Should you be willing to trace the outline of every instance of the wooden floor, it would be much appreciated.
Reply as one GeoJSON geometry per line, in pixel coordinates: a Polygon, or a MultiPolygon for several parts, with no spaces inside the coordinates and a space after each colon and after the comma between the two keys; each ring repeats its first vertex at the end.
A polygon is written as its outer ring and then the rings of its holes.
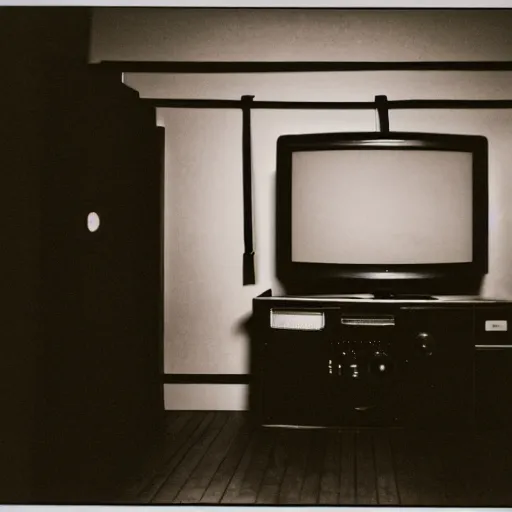
{"type": "Polygon", "coordinates": [[[243,412],[168,412],[166,444],[160,448],[151,466],[120,495],[118,502],[129,504],[327,504],[460,506],[512,506],[512,442],[505,443],[506,435],[473,436],[452,434],[405,433],[399,430],[363,430],[345,431],[316,429],[312,430],[251,427],[243,412]]]}

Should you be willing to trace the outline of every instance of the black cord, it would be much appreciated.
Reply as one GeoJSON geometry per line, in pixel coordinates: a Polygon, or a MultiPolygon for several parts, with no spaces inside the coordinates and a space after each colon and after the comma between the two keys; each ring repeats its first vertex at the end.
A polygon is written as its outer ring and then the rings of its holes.
{"type": "Polygon", "coordinates": [[[251,135],[251,106],[254,96],[242,96],[243,129],[242,138],[243,164],[243,190],[244,212],[244,243],[243,266],[243,285],[255,284],[254,252],[253,233],[252,181],[252,158],[251,135]]]}

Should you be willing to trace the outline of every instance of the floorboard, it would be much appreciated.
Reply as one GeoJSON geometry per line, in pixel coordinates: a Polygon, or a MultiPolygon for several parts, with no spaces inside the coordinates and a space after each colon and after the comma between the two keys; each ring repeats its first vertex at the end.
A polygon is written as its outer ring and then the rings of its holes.
{"type": "Polygon", "coordinates": [[[280,504],[297,505],[300,501],[300,494],[305,476],[307,459],[311,441],[312,431],[308,430],[290,430],[287,441],[285,444],[285,458],[287,461],[287,466],[280,490],[279,494],[278,503],[280,504]]]}
{"type": "Polygon", "coordinates": [[[152,503],[167,504],[173,503],[183,486],[185,485],[211,444],[220,432],[227,421],[227,417],[226,413],[216,412],[209,422],[207,417],[200,428],[195,434],[193,440],[190,444],[185,457],[176,466],[152,500],[152,503]]]}
{"type": "Polygon", "coordinates": [[[227,453],[240,426],[242,420],[240,415],[233,414],[228,417],[221,431],[199,464],[181,489],[173,503],[197,503],[201,500],[213,477],[227,453]]]}
{"type": "Polygon", "coordinates": [[[324,432],[320,430],[317,430],[312,433],[311,445],[306,465],[306,473],[300,495],[299,502],[301,504],[317,504],[319,499],[320,483],[325,447],[326,437],[324,432]]]}
{"type": "Polygon", "coordinates": [[[405,432],[399,429],[316,429],[260,428],[252,424],[244,412],[174,411],[167,415],[165,440],[144,469],[145,473],[129,482],[115,503],[136,504],[316,505],[422,506],[507,507],[512,506],[512,445],[508,433],[489,433],[477,436],[466,433],[405,432]]]}
{"type": "Polygon", "coordinates": [[[246,472],[252,460],[256,453],[256,448],[260,441],[263,432],[259,430],[252,433],[250,441],[243,454],[230,480],[225,492],[220,501],[221,504],[230,504],[235,503],[237,497],[240,492],[246,472]]]}
{"type": "Polygon", "coordinates": [[[323,468],[321,476],[318,503],[324,505],[335,505],[339,503],[340,487],[340,471],[341,437],[337,431],[329,431],[324,434],[326,446],[323,461],[323,468]]]}
{"type": "Polygon", "coordinates": [[[178,434],[185,429],[187,423],[192,419],[193,413],[189,412],[177,413],[171,412],[166,415],[165,422],[165,437],[164,446],[154,446],[152,453],[148,454],[147,462],[138,470],[136,475],[125,484],[122,498],[124,502],[132,503],[145,502],[142,493],[145,488],[149,487],[156,477],[159,469],[165,461],[165,457],[171,449],[177,449],[180,443],[178,434]]]}
{"type": "Polygon", "coordinates": [[[273,431],[265,430],[258,433],[251,459],[244,476],[239,493],[232,501],[232,503],[241,504],[255,504],[257,497],[271,453],[273,437],[273,431]]]}
{"type": "Polygon", "coordinates": [[[375,463],[374,456],[371,433],[367,431],[362,431],[357,433],[356,438],[355,450],[356,454],[356,469],[355,473],[356,487],[356,503],[359,505],[378,505],[377,497],[376,478],[375,463]]]}
{"type": "Polygon", "coordinates": [[[272,431],[273,435],[273,440],[270,457],[267,466],[259,492],[256,501],[257,504],[273,505],[278,504],[279,492],[286,468],[285,454],[285,447],[286,431],[280,430],[272,431]]]}
{"type": "Polygon", "coordinates": [[[446,481],[440,461],[443,454],[436,450],[436,446],[432,437],[425,433],[418,433],[406,434],[398,431],[394,433],[393,446],[396,468],[396,472],[401,505],[410,506],[419,506],[427,504],[431,506],[446,506],[446,481]]]}
{"type": "Polygon", "coordinates": [[[187,428],[182,431],[175,441],[167,446],[166,460],[151,483],[141,494],[141,502],[149,503],[153,501],[171,474],[184,458],[187,452],[194,444],[202,433],[212,421],[214,413],[200,413],[193,416],[187,425],[187,428]]]}
{"type": "Polygon", "coordinates": [[[395,475],[393,459],[389,437],[387,434],[381,431],[376,431],[373,436],[376,478],[377,494],[377,500],[379,505],[399,505],[400,503],[395,475]]]}
{"type": "Polygon", "coordinates": [[[408,445],[403,435],[400,431],[392,431],[390,434],[390,440],[394,461],[395,479],[396,477],[399,501],[402,506],[417,506],[421,505],[420,492],[420,486],[416,483],[418,479],[416,467],[414,463],[414,458],[408,454],[408,445]]]}
{"type": "Polygon", "coordinates": [[[246,424],[242,424],[231,445],[225,457],[220,464],[213,477],[200,500],[201,504],[216,504],[220,503],[243,456],[251,440],[253,432],[252,428],[246,424]]]}
{"type": "Polygon", "coordinates": [[[342,432],[340,436],[341,449],[340,460],[339,487],[339,499],[338,503],[344,505],[352,505],[357,503],[357,496],[356,492],[357,486],[356,443],[356,432],[342,432]]]}

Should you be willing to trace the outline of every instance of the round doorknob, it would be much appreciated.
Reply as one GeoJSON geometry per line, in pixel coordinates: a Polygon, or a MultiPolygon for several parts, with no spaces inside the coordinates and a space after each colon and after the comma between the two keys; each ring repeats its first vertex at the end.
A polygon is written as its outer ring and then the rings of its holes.
{"type": "Polygon", "coordinates": [[[90,212],[87,217],[87,227],[90,232],[94,232],[98,230],[100,225],[100,220],[99,215],[95,212],[90,212]]]}

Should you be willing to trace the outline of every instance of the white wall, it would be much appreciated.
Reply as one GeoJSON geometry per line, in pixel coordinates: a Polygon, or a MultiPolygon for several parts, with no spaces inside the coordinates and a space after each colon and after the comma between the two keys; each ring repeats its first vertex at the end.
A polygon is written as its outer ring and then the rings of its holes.
{"type": "MultiPolygon", "coordinates": [[[[243,248],[242,197],[241,111],[233,110],[160,109],[158,121],[166,127],[165,368],[167,373],[246,373],[248,344],[240,324],[250,315],[252,298],[269,287],[277,289],[274,277],[273,246],[273,204],[276,138],[281,134],[322,131],[375,130],[375,114],[371,111],[253,111],[253,157],[257,286],[242,286],[242,258],[243,248]]],[[[328,13],[316,11],[285,13],[281,11],[256,11],[249,17],[244,11],[204,11],[144,10],[139,13],[99,10],[96,14],[90,60],[216,60],[395,60],[508,59],[512,48],[511,14],[470,13],[346,12],[328,13]]],[[[389,99],[426,98],[496,99],[512,97],[512,72],[365,72],[361,73],[191,75],[125,75],[125,82],[146,97],[193,98],[238,98],[244,94],[253,94],[259,99],[371,101],[376,94],[386,94],[389,99]]],[[[501,110],[391,111],[391,129],[479,134],[490,138],[490,270],[481,292],[487,296],[512,297],[512,274],[507,263],[512,251],[509,233],[512,227],[512,210],[507,200],[512,189],[512,149],[508,135],[512,126],[512,112],[501,110]]],[[[166,407],[170,409],[241,409],[245,407],[244,386],[166,385],[166,407]]]]}
{"type": "Polygon", "coordinates": [[[175,60],[179,61],[198,60],[244,61],[249,60],[293,61],[336,60],[340,61],[453,60],[508,60],[512,50],[512,10],[498,12],[475,10],[470,11],[442,10],[399,10],[263,9],[95,9],[93,36],[91,47],[91,60],[175,60]]]}

